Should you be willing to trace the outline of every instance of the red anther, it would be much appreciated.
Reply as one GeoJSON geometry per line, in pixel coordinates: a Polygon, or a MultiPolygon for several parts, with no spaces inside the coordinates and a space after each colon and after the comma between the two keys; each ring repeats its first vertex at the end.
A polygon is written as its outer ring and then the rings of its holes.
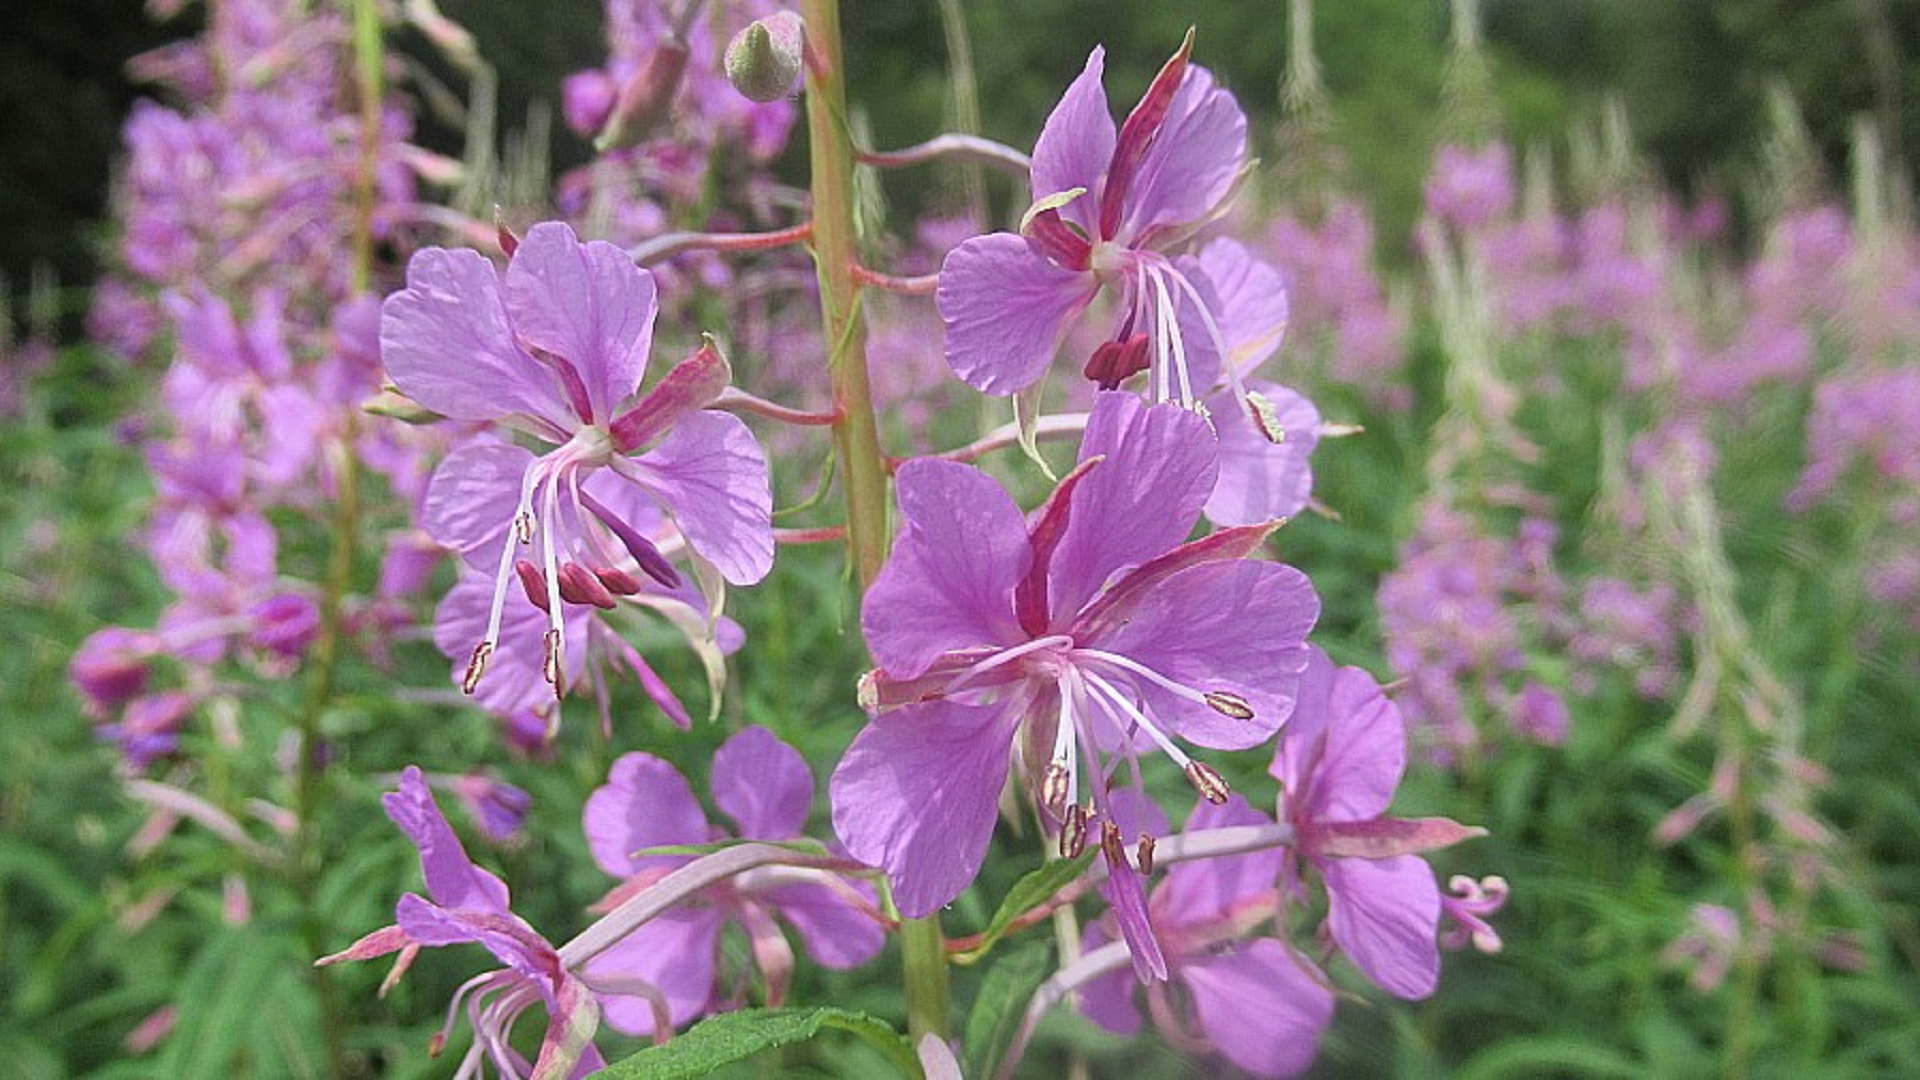
{"type": "Polygon", "coordinates": [[[1119,355],[1123,347],[1118,341],[1106,341],[1097,346],[1083,369],[1084,376],[1104,389],[1109,387],[1116,381],[1111,374],[1117,364],[1119,355]]]}
{"type": "Polygon", "coordinates": [[[643,583],[632,575],[616,567],[602,567],[593,569],[594,574],[610,593],[628,596],[637,594],[643,589],[643,583]]]}
{"type": "Polygon", "coordinates": [[[616,605],[615,597],[594,573],[578,562],[568,561],[558,568],[559,591],[562,599],[572,604],[588,604],[605,609],[613,609],[616,605]]]}
{"type": "Polygon", "coordinates": [[[544,612],[550,612],[548,588],[544,573],[531,561],[523,559],[514,563],[514,569],[530,602],[544,612]]]}
{"type": "Polygon", "coordinates": [[[1113,379],[1115,386],[1133,375],[1146,370],[1149,366],[1150,343],[1147,334],[1139,333],[1129,338],[1121,348],[1113,379]]]}

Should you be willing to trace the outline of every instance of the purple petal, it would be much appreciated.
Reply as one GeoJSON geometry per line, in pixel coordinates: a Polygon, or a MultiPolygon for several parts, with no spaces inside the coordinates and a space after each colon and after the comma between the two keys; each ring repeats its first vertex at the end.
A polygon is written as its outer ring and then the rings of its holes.
{"type": "Polygon", "coordinates": [[[946,254],[935,298],[946,329],[945,357],[957,376],[980,391],[999,396],[1012,395],[1041,379],[1052,359],[1065,321],[1088,304],[1100,285],[1093,274],[1059,268],[1032,247],[1025,238],[1007,233],[998,233],[972,238],[946,254]]]}
{"type": "Polygon", "coordinates": [[[1405,723],[1398,709],[1368,673],[1356,667],[1341,667],[1333,672],[1329,692],[1325,745],[1313,779],[1312,801],[1307,811],[1312,820],[1336,822],[1368,821],[1385,813],[1403,774],[1406,760],[1405,723]]]}
{"type": "Polygon", "coordinates": [[[1269,562],[1208,563],[1173,574],[1133,604],[1108,611],[1105,622],[1121,621],[1110,632],[1099,635],[1087,645],[1126,656],[1183,685],[1205,692],[1224,691],[1239,695],[1254,711],[1252,720],[1233,719],[1205,705],[1181,698],[1143,679],[1133,681],[1155,718],[1163,720],[1170,732],[1199,745],[1222,749],[1246,749],[1268,739],[1293,712],[1298,681],[1308,659],[1304,641],[1318,617],[1320,603],[1305,575],[1290,567],[1269,562]]]}
{"type": "Polygon", "coordinates": [[[793,885],[763,893],[761,898],[776,908],[779,916],[791,924],[799,934],[808,953],[815,961],[830,969],[847,970],[858,967],[877,955],[885,943],[885,933],[879,924],[835,888],[824,885],[793,885]]]}
{"type": "MultiPolygon", "coordinates": [[[[713,998],[718,941],[724,918],[717,910],[706,908],[672,910],[653,919],[586,963],[583,974],[591,980],[641,980],[655,987],[665,999],[672,1024],[678,1028],[705,1013],[713,998]]],[[[614,1029],[633,1036],[655,1036],[655,1016],[651,1003],[638,995],[602,994],[604,1017],[614,1029]]]]}
{"type": "Polygon", "coordinates": [[[638,679],[644,692],[678,729],[685,731],[691,729],[691,716],[670,686],[658,674],[639,652],[621,636],[613,635],[614,646],[638,679]]]}
{"type": "Polygon", "coordinates": [[[1325,860],[1320,866],[1329,896],[1328,925],[1335,942],[1374,983],[1390,993],[1406,999],[1425,999],[1437,985],[1440,965],[1436,935],[1442,902],[1430,866],[1418,856],[1406,855],[1380,860],[1349,858],[1325,860]]]}
{"type": "Polygon", "coordinates": [[[424,528],[436,542],[456,552],[472,569],[488,575],[494,574],[517,507],[524,476],[536,459],[530,452],[513,444],[476,440],[453,450],[441,463],[430,480],[421,521],[424,528]]]}
{"type": "Polygon", "coordinates": [[[1246,247],[1233,239],[1222,237],[1209,242],[1196,257],[1183,257],[1175,264],[1192,279],[1205,279],[1219,305],[1210,309],[1228,348],[1230,362],[1241,372],[1251,371],[1278,349],[1289,321],[1290,307],[1284,280],[1278,270],[1253,256],[1246,247]]]}
{"type": "MultiPolygon", "coordinates": [[[[1278,847],[1249,853],[1178,864],[1168,869],[1166,879],[1155,894],[1154,904],[1168,923],[1193,924],[1224,916],[1237,904],[1273,890],[1286,856],[1278,847]]],[[[1201,800],[1183,828],[1184,832],[1240,826],[1269,825],[1272,820],[1251,806],[1236,792],[1221,806],[1201,800]]]]}
{"type": "Polygon", "coordinates": [[[1088,193],[1060,210],[1061,216],[1078,225],[1088,236],[1093,234],[1100,187],[1115,146],[1116,130],[1103,87],[1104,48],[1095,46],[1080,74],[1075,78],[1049,116],[1034,147],[1031,168],[1031,192],[1035,201],[1079,187],[1088,193]]]}
{"type": "Polygon", "coordinates": [[[1092,409],[1080,455],[1081,462],[1102,454],[1106,460],[1079,484],[1069,525],[1055,553],[1050,574],[1051,603],[1059,621],[1084,608],[1115,571],[1156,558],[1185,540],[1215,482],[1215,441],[1206,421],[1195,413],[1172,405],[1148,406],[1130,392],[1102,392],[1092,409]]]}
{"type": "Polygon", "coordinates": [[[773,562],[772,503],[767,463],[761,447],[738,416],[704,410],[682,418],[663,442],[638,459],[624,459],[634,466],[641,483],[664,503],[692,549],[716,566],[729,583],[743,587],[764,579],[773,562]]]}
{"type": "Polygon", "coordinates": [[[803,835],[814,792],[812,776],[802,755],[764,727],[750,726],[727,740],[714,755],[710,786],[716,804],[735,821],[739,838],[781,841],[803,835]]]}
{"type": "Polygon", "coordinates": [[[1232,1063],[1259,1077],[1286,1077],[1304,1072],[1317,1056],[1319,1038],[1331,1021],[1336,999],[1280,941],[1262,937],[1235,951],[1190,962],[1182,970],[1202,1032],[1232,1063]]]}
{"type": "Polygon", "coordinates": [[[424,407],[456,420],[485,421],[520,412],[545,419],[561,431],[571,430],[571,413],[551,373],[517,346],[500,295],[500,278],[493,264],[474,251],[429,248],[415,254],[407,269],[408,287],[388,297],[382,305],[381,358],[396,386],[424,407]]]}
{"type": "Polygon", "coordinates": [[[999,795],[1006,779],[1017,713],[1003,705],[977,706],[944,700],[901,707],[879,715],[857,736],[836,769],[830,785],[835,829],[853,858],[888,871],[899,912],[910,918],[924,917],[955,898],[976,876],[992,835],[999,795]]]}
{"type": "Polygon", "coordinates": [[[482,944],[503,964],[538,984],[550,1006],[555,1004],[551,975],[560,966],[551,946],[516,916],[509,913],[469,909],[446,909],[414,894],[403,894],[396,908],[397,925],[415,944],[430,947],[472,943],[482,944]]]}
{"type": "Polygon", "coordinates": [[[1149,228],[1190,224],[1206,216],[1228,195],[1246,159],[1246,117],[1231,94],[1218,88],[1206,68],[1190,66],[1165,119],[1133,178],[1117,237],[1126,240],[1138,238],[1149,228]]]}
{"type": "MultiPolygon", "coordinates": [[[[1075,991],[1076,1006],[1090,1021],[1115,1034],[1130,1037],[1139,1031],[1141,1024],[1140,1013],[1132,1001],[1138,981],[1121,968],[1083,982],[1075,991]]],[[[1083,935],[1081,951],[1084,956],[1112,940],[1102,920],[1088,925],[1083,935]]]]}
{"type": "Polygon", "coordinates": [[[1128,840],[1134,840],[1143,834],[1158,838],[1167,836],[1172,831],[1164,810],[1140,788],[1128,786],[1115,789],[1109,793],[1106,812],[1128,840]]]}
{"type": "Polygon", "coordinates": [[[596,863],[609,874],[623,879],[650,867],[670,867],[686,862],[686,856],[662,855],[635,857],[635,853],[650,847],[705,844],[712,839],[706,818],[686,779],[670,763],[645,752],[628,752],[615,761],[606,783],[588,797],[583,812],[584,831],[596,863]]]}
{"type": "Polygon", "coordinates": [[[1266,437],[1230,392],[1223,391],[1207,401],[1219,439],[1219,476],[1214,490],[1204,507],[1208,519],[1220,525],[1254,524],[1297,515],[1307,504],[1314,484],[1309,459],[1317,444],[1321,416],[1309,399],[1277,384],[1250,381],[1249,388],[1259,393],[1271,404],[1285,437],[1277,444],[1266,437]]]}
{"type": "Polygon", "coordinates": [[[1100,892],[1107,900],[1128,946],[1136,978],[1142,983],[1165,980],[1169,971],[1156,936],[1147,904],[1143,877],[1127,860],[1123,851],[1118,858],[1108,855],[1109,877],[1100,887],[1100,892]]]}
{"type": "Polygon", "coordinates": [[[387,814],[418,848],[429,895],[444,907],[508,913],[510,901],[507,886],[496,876],[474,865],[437,805],[420,769],[411,765],[402,773],[398,790],[381,797],[387,814]]]}
{"type": "Polygon", "coordinates": [[[529,230],[512,258],[505,277],[505,303],[515,330],[526,344],[571,364],[583,384],[594,415],[580,419],[603,423],[637,390],[648,360],[657,302],[653,277],[616,246],[598,240],[582,245],[566,223],[544,221],[529,230]]]}
{"type": "Polygon", "coordinates": [[[1030,566],[1031,552],[1025,525],[1018,508],[994,480],[970,466],[924,459],[907,462],[897,473],[896,490],[905,528],[863,604],[862,627],[875,660],[892,678],[911,679],[922,675],[942,653],[965,647],[1009,643],[1023,639],[1013,612],[1013,591],[1030,566]]]}
{"type": "Polygon", "coordinates": [[[1287,724],[1268,772],[1281,783],[1283,804],[1297,808],[1287,811],[1290,818],[1307,816],[1300,801],[1323,748],[1323,739],[1329,718],[1328,705],[1331,693],[1334,667],[1325,652],[1315,645],[1308,645],[1306,666],[1299,683],[1295,708],[1287,724]]]}

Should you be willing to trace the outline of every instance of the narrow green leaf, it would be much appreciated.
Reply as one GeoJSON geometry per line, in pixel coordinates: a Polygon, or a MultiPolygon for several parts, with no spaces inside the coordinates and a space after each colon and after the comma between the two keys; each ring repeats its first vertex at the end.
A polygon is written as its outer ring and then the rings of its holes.
{"type": "Polygon", "coordinates": [[[167,1076],[209,1076],[232,1075],[243,1048],[258,1038],[262,1002],[273,1000],[270,992],[279,974],[294,963],[278,940],[252,927],[212,936],[208,946],[193,959],[180,983],[174,1000],[180,1011],[176,1026],[163,1045],[163,1055],[156,1074],[167,1076]]]}
{"type": "Polygon", "coordinates": [[[723,1066],[752,1057],[767,1050],[810,1040],[829,1028],[847,1031],[870,1043],[896,1064],[903,1075],[917,1080],[922,1075],[916,1054],[907,1039],[885,1022],[865,1013],[829,1007],[806,1009],[746,1009],[711,1017],[661,1046],[646,1049],[610,1066],[598,1076],[613,1080],[680,1080],[708,1075],[723,1066]]]}
{"type": "Polygon", "coordinates": [[[994,1075],[1020,1024],[1028,1004],[1052,969],[1052,950],[1046,943],[1035,943],[1007,950],[987,971],[966,1022],[962,1044],[965,1057],[963,1072],[964,1076],[985,1078],[994,1075]]]}
{"type": "Polygon", "coordinates": [[[1547,1075],[1590,1077],[1639,1077],[1647,1074],[1644,1066],[1614,1049],[1574,1036],[1546,1035],[1501,1042],[1475,1055],[1460,1070],[1458,1075],[1476,1080],[1547,1075]]]}
{"type": "Polygon", "coordinates": [[[952,957],[957,964],[972,964],[983,958],[1008,931],[1018,917],[1047,900],[1063,888],[1081,876],[1094,856],[1094,849],[1090,847],[1075,859],[1051,861],[1020,878],[1007,893],[976,947],[952,957]]]}

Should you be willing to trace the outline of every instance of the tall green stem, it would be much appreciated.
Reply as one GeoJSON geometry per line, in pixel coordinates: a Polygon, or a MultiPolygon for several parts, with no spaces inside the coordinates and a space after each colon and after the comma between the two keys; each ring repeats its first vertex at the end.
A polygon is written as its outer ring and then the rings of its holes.
{"type": "MultiPolygon", "coordinates": [[[[845,76],[837,0],[804,0],[799,7],[807,29],[807,111],[812,179],[813,239],[831,384],[838,418],[832,428],[845,497],[849,553],[863,590],[871,585],[884,563],[888,544],[886,463],[879,444],[870,388],[857,262],[853,190],[853,150],[847,118],[845,76]]],[[[937,916],[904,922],[899,937],[903,949],[909,1029],[916,1039],[928,1032],[946,1038],[949,1026],[948,974],[942,933],[937,916]]]]}
{"type": "MultiPolygon", "coordinates": [[[[335,491],[329,519],[329,558],[320,605],[318,633],[306,664],[306,683],[297,723],[300,739],[293,800],[298,826],[293,838],[288,878],[296,896],[312,904],[320,869],[318,815],[324,800],[324,763],[319,746],[323,716],[334,692],[344,637],[343,604],[352,587],[359,537],[359,480],[354,415],[346,413],[331,455],[335,491]]],[[[381,120],[382,76],[381,28],[376,0],[350,0],[356,100],[361,125],[350,286],[356,294],[370,288],[375,248],[373,222],[381,120]]],[[[345,1021],[330,968],[309,968],[318,1005],[326,1076],[336,1078],[348,1075],[343,1038],[345,1021]]],[[[304,946],[315,957],[327,951],[325,913],[310,906],[302,920],[304,946]]]]}
{"type": "Polygon", "coordinates": [[[813,240],[832,390],[839,417],[832,429],[846,498],[848,546],[863,589],[871,585],[885,559],[888,542],[886,466],[878,441],[866,356],[866,334],[858,280],[853,190],[853,154],[847,114],[837,0],[809,0],[801,5],[809,53],[807,76],[807,113],[812,169],[813,240]]]}

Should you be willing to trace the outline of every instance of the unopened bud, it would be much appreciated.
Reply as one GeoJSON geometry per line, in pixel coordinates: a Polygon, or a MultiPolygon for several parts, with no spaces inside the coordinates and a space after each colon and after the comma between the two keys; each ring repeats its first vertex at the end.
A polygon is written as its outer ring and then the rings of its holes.
{"type": "Polygon", "coordinates": [[[1136,859],[1141,875],[1151,875],[1153,868],[1153,861],[1155,846],[1155,838],[1143,833],[1138,840],[1136,850],[1136,859]]]}
{"type": "Polygon", "coordinates": [[[728,79],[737,90],[753,101],[765,103],[789,98],[797,94],[803,60],[803,22],[790,11],[780,11],[749,24],[733,37],[725,53],[724,64],[728,79]]]}
{"type": "Polygon", "coordinates": [[[1233,719],[1246,721],[1254,719],[1255,712],[1250,704],[1240,695],[1224,691],[1212,691],[1203,695],[1207,704],[1216,711],[1233,719]]]}
{"type": "Polygon", "coordinates": [[[1185,769],[1185,774],[1192,785],[1210,804],[1221,805],[1226,803],[1231,792],[1229,785],[1217,770],[1202,762],[1196,760],[1189,762],[1185,769]]]}
{"type": "Polygon", "coordinates": [[[510,259],[516,252],[520,242],[518,237],[506,224],[502,210],[496,205],[495,210],[495,223],[497,240],[502,251],[510,259]]]}
{"type": "Polygon", "coordinates": [[[688,61],[688,50],[684,44],[676,41],[665,41],[655,48],[645,64],[621,89],[612,111],[594,143],[595,149],[603,153],[636,145],[650,135],[668,116],[688,61]]]}
{"type": "Polygon", "coordinates": [[[1067,808],[1059,839],[1059,852],[1062,858],[1070,859],[1078,857],[1085,848],[1087,836],[1087,812],[1081,805],[1075,804],[1067,808]]]}
{"type": "Polygon", "coordinates": [[[476,645],[470,656],[470,660],[462,681],[462,691],[470,696],[474,693],[480,680],[484,673],[487,662],[495,647],[492,641],[483,641],[476,645]]]}

